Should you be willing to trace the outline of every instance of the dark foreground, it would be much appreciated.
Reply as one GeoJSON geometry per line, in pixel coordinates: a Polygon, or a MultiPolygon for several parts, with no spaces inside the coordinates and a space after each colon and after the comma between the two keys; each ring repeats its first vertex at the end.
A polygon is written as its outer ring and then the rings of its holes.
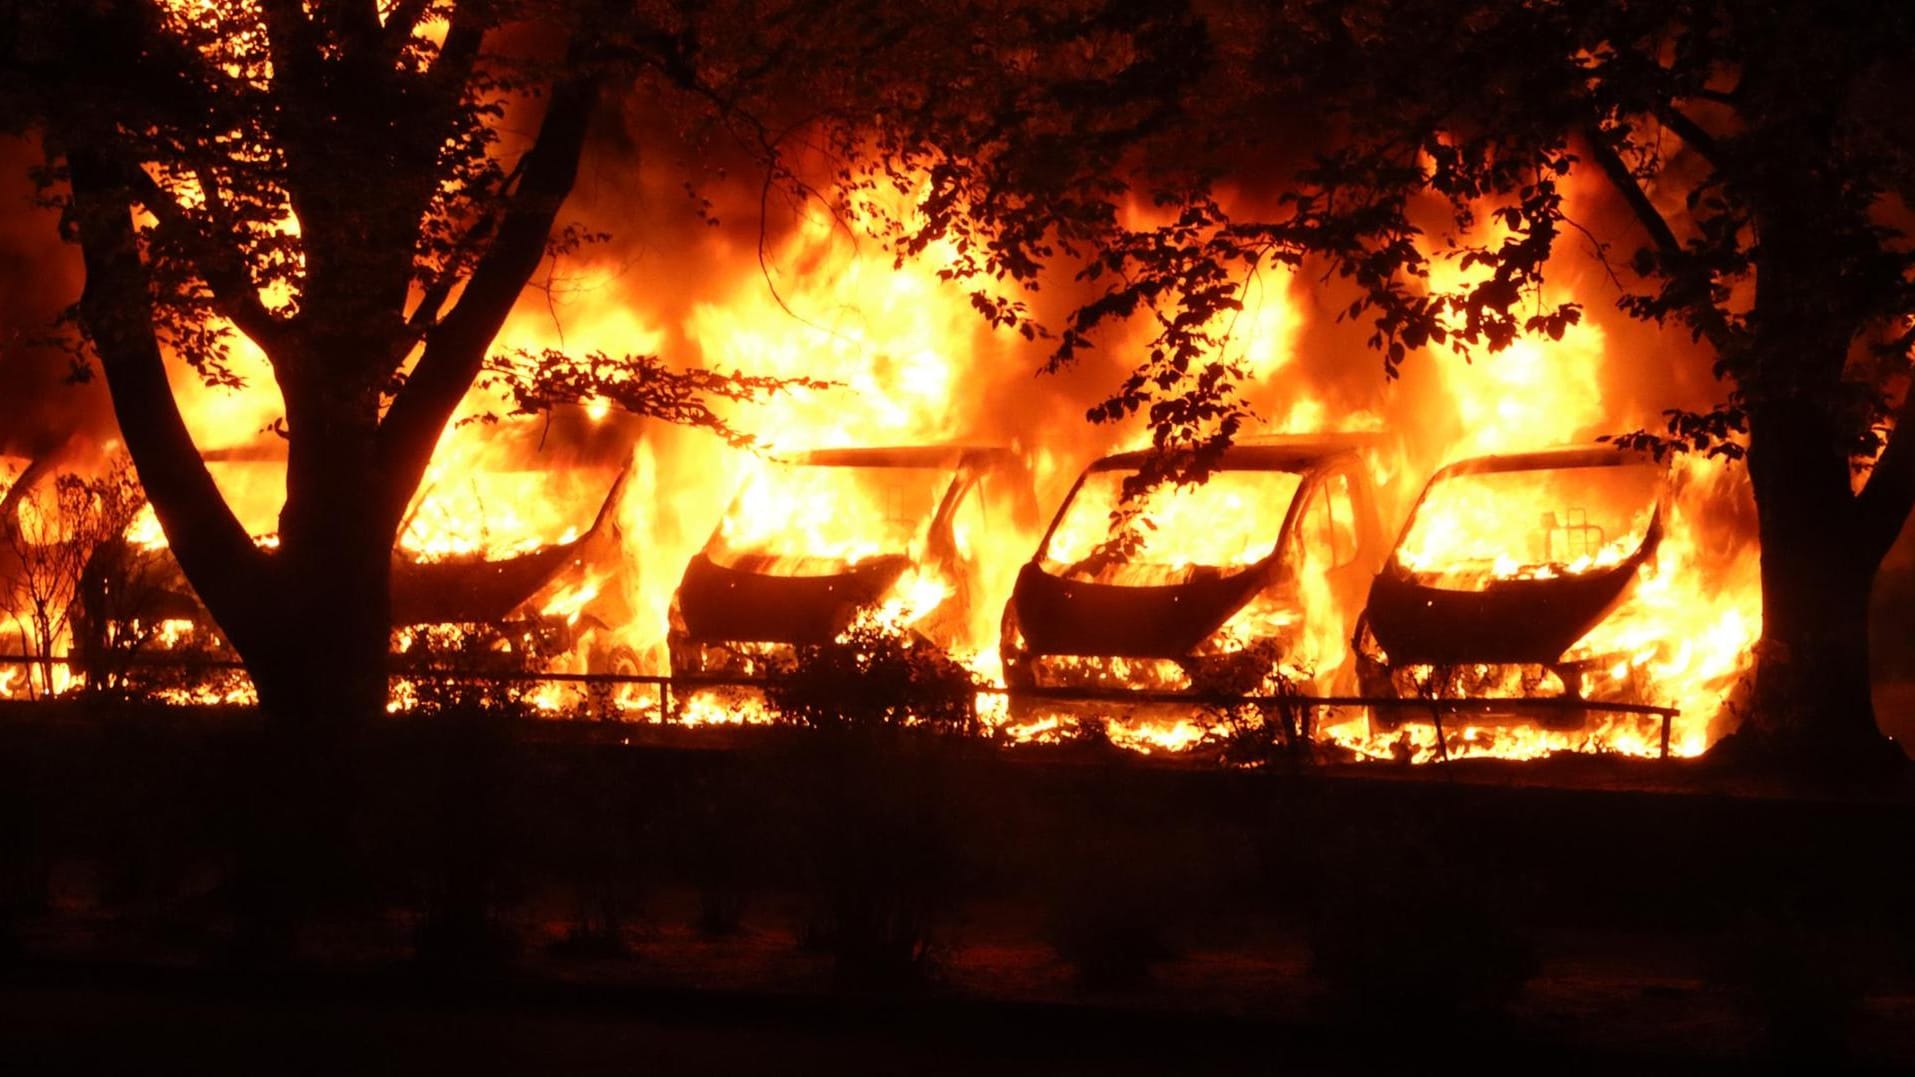
{"type": "MultiPolygon", "coordinates": [[[[1376,1023],[1295,1022],[1080,1000],[1067,1005],[931,996],[884,999],[824,994],[778,995],[715,991],[664,991],[535,981],[449,984],[405,972],[284,976],[66,964],[17,974],[0,992],[0,1036],[11,1072],[36,1074],[125,1072],[325,1074],[504,1073],[738,1073],[1107,1074],[1216,1073],[1336,1074],[1457,1068],[1603,1074],[1625,1072],[1747,1073],[1750,1055],[1724,1049],[1719,1027],[1696,1025],[1693,1040],[1656,1042],[1587,1026],[1575,1032],[1520,1017],[1406,1036],[1380,1015],[1376,1023]]],[[[1898,1071],[1896,1058],[1851,1059],[1839,1065],[1815,1059],[1820,1070],[1898,1071]]]]}
{"type": "Polygon", "coordinates": [[[290,855],[307,889],[288,948],[264,955],[247,940],[258,907],[246,882],[273,814],[247,715],[0,714],[0,868],[9,956],[0,957],[0,1040],[13,1072],[591,1072],[643,1068],[658,1072],[1349,1072],[1527,1060],[1557,1071],[1736,1071],[1755,1063],[1892,1070],[1915,1064],[1915,794],[1902,785],[1800,791],[1684,765],[1593,759],[1397,770],[1246,772],[1151,764],[1092,750],[1009,754],[973,744],[875,746],[772,731],[645,740],[618,726],[477,722],[395,723],[362,746],[348,858],[290,855]]]}

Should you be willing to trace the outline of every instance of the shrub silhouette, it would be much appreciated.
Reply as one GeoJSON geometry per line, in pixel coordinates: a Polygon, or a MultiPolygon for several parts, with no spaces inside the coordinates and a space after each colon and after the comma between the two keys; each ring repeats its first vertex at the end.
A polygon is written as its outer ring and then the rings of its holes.
{"type": "Polygon", "coordinates": [[[965,874],[961,806],[954,801],[953,765],[978,733],[974,683],[968,672],[939,650],[903,632],[865,623],[854,627],[832,644],[804,649],[766,691],[779,722],[807,732],[791,740],[792,812],[812,905],[805,931],[807,941],[831,953],[838,982],[851,988],[887,988],[921,983],[928,975],[957,905],[965,874]]]}
{"type": "Polygon", "coordinates": [[[403,695],[411,730],[402,759],[414,772],[421,817],[418,832],[426,844],[416,862],[422,885],[423,913],[415,944],[418,958],[429,966],[453,970],[500,966],[517,946],[501,915],[513,870],[513,841],[525,815],[515,803],[515,786],[525,775],[515,761],[512,726],[534,715],[529,683],[488,677],[531,669],[542,653],[538,645],[505,625],[430,625],[404,632],[398,650],[409,669],[425,675],[409,682],[403,695]]]}

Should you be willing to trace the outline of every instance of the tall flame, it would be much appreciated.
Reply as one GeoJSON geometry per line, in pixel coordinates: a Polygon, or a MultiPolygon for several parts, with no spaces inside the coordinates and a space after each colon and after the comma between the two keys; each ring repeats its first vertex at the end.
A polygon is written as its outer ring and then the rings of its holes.
{"type": "MultiPolygon", "coordinates": [[[[1043,347],[982,326],[969,296],[940,276],[953,252],[937,247],[901,262],[859,239],[861,210],[838,216],[814,205],[764,245],[720,231],[663,266],[574,253],[554,287],[525,299],[506,324],[497,350],[646,353],[720,369],[831,382],[723,411],[771,457],[823,447],[970,442],[1012,446],[1029,466],[1039,515],[1046,520],[1084,465],[1117,442],[1142,445],[1148,434],[1136,420],[1114,434],[1082,423],[1083,409],[1109,387],[1097,368],[1038,385],[1028,380],[1043,347]]],[[[711,539],[776,548],[785,556],[859,561],[883,546],[887,526],[905,528],[904,553],[922,554],[923,505],[889,518],[899,491],[876,481],[846,489],[794,489],[762,481],[780,466],[704,433],[633,420],[590,401],[549,416],[459,422],[445,431],[399,541],[399,555],[421,561],[507,557],[584,535],[620,470],[626,472],[613,552],[543,588],[523,615],[561,627],[569,646],[554,671],[661,674],[672,596],[685,562],[711,539]]],[[[1393,386],[1382,387],[1367,352],[1352,349],[1366,389],[1353,391],[1300,351],[1321,338],[1301,280],[1278,268],[1248,279],[1244,306],[1207,326],[1270,432],[1375,431],[1367,458],[1380,491],[1386,544],[1423,481],[1442,465],[1486,454],[1528,451],[1641,425],[1640,404],[1609,399],[1632,358],[1593,320],[1466,362],[1435,355],[1393,386]]],[[[1692,755],[1711,743],[1715,715],[1733,700],[1761,624],[1754,544],[1731,506],[1748,497],[1744,473],[1717,460],[1683,460],[1669,474],[1663,536],[1622,607],[1578,646],[1617,662],[1588,676],[1645,701],[1679,708],[1669,750],[1692,755]]],[[[284,497],[283,444],[270,431],[285,410],[263,355],[236,335],[233,365],[247,384],[240,392],[207,389],[177,361],[173,385],[189,427],[245,527],[267,540],[284,497]]],[[[1508,533],[1532,530],[1541,509],[1502,516],[1487,502],[1461,501],[1447,518],[1418,522],[1397,557],[1415,572],[1538,578],[1619,564],[1641,528],[1635,517],[1528,556],[1508,533]]],[[[1357,707],[1318,714],[1320,736],[1364,758],[1539,754],[1569,748],[1651,754],[1661,750],[1657,723],[1599,714],[1577,731],[1508,727],[1462,711],[1443,719],[1441,746],[1431,722],[1386,729],[1357,707]]],[[[1269,552],[1241,536],[1270,536],[1289,499],[1234,490],[1228,479],[1198,492],[1166,493],[1148,507],[1152,560],[1167,565],[1247,563],[1269,552]],[[1224,520],[1256,519],[1249,529],[1215,526],[1224,520]]],[[[1035,521],[992,507],[954,522],[959,553],[981,565],[984,595],[972,596],[960,657],[986,682],[998,678],[996,624],[1014,576],[1036,550],[1035,521]]],[[[590,705],[635,719],[699,723],[763,718],[762,708],[736,695],[666,693],[625,687],[590,705]]],[[[1350,609],[1340,622],[1247,617],[1232,629],[1245,638],[1296,631],[1313,677],[1326,686],[1348,667],[1350,609]]],[[[953,583],[917,565],[868,614],[904,630],[955,609],[953,583]]],[[[1140,750],[1183,751],[1213,731],[1200,714],[1130,718],[1108,707],[1110,738],[1140,750]]],[[[1048,555],[1059,563],[1081,560],[1100,540],[1108,507],[1060,527],[1048,555]]],[[[979,704],[1010,740],[1057,738],[1068,730],[1054,715],[1011,722],[1001,698],[989,694],[979,704]]],[[[1142,317],[1107,342],[1122,369],[1156,330],[1142,317]]],[[[460,415],[468,421],[507,410],[503,400],[475,388],[460,415]]],[[[557,712],[584,706],[578,694],[548,686],[532,701],[557,712]]],[[[134,542],[156,547],[164,540],[150,514],[135,524],[134,542]]],[[[22,691],[20,669],[0,664],[0,698],[22,691]]],[[[1439,264],[1432,287],[1466,284],[1463,271],[1439,264]]]]}

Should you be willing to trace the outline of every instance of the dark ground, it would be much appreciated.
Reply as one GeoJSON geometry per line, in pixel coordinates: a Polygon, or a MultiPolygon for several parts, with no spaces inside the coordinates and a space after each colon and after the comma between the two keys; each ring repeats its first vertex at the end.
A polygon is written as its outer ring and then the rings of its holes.
{"type": "Polygon", "coordinates": [[[0,1039],[9,1072],[784,1072],[1360,1072],[1506,1063],[1555,1072],[1736,1071],[1776,1058],[1783,1068],[1915,1069],[1915,788],[1793,790],[1695,766],[1594,758],[1258,775],[1161,765],[1095,752],[962,752],[831,771],[807,739],[763,731],[647,738],[613,725],[540,723],[466,732],[395,727],[370,749],[354,905],[307,924],[292,964],[269,973],[235,961],[234,871],[257,804],[245,715],[99,715],[0,712],[0,855],[16,957],[0,961],[0,1039]],[[904,905],[938,895],[924,921],[938,961],[922,985],[847,986],[817,928],[820,909],[844,890],[904,905]],[[477,893],[499,948],[450,962],[421,959],[422,929],[444,914],[450,879],[477,893]],[[719,935],[694,927],[718,896],[737,914],[719,935]],[[1500,980],[1487,954],[1517,954],[1522,971],[1500,980]],[[1137,957],[1132,975],[1091,976],[1111,958],[1137,957]],[[1405,986],[1376,969],[1423,969],[1405,986]],[[871,872],[896,859],[908,878],[871,872]]]}
{"type": "MultiPolygon", "coordinates": [[[[65,966],[22,976],[0,990],[0,1037],[13,1073],[684,1073],[877,1073],[972,1074],[1347,1073],[1517,1068],[1552,1073],[1678,1072],[1692,1074],[1748,1072],[1746,1046],[1721,1036],[1734,1025],[1719,1014],[1686,1017],[1681,988],[1645,989],[1633,1007],[1674,1009],[1686,1033],[1664,1024],[1654,1037],[1613,1024],[1614,1012],[1560,1013],[1553,1021],[1524,1016],[1494,1026],[1448,1030],[1441,1036],[1397,1037],[1386,1015],[1367,1025],[1280,1021],[1155,1007],[1148,1002],[1043,1004],[942,996],[896,1000],[706,991],[586,988],[551,982],[450,986],[417,982],[406,972],[272,979],[167,970],[65,966]]],[[[1853,1063],[1857,1071],[1894,1072],[1898,1059],[1853,1063]]],[[[1907,1013],[1870,1013],[1872,1024],[1906,1023],[1907,1013]]]]}

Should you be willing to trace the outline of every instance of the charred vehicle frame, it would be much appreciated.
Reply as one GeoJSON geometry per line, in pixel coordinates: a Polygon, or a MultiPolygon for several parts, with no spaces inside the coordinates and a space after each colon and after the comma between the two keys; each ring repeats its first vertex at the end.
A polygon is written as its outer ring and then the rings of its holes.
{"type": "MultiPolygon", "coordinates": [[[[1113,500],[1117,483],[1145,468],[1150,452],[1122,453],[1096,461],[1079,477],[1032,558],[1022,568],[1004,615],[1000,654],[1014,705],[1024,698],[1116,697],[1214,693],[1244,696],[1347,686],[1347,663],[1326,653],[1306,654],[1305,641],[1333,643],[1321,650],[1340,652],[1361,597],[1382,555],[1376,493],[1363,455],[1364,439],[1325,436],[1273,438],[1239,443],[1226,451],[1201,486],[1175,489],[1223,489],[1235,482],[1249,498],[1268,491],[1288,504],[1239,504],[1235,493],[1216,494],[1214,509],[1236,504],[1242,526],[1220,529],[1238,549],[1233,563],[1142,564],[1107,541],[1086,552],[1061,549],[1060,536],[1074,513],[1095,513],[1113,500]]],[[[1237,522],[1211,519],[1208,527],[1237,522]]]]}
{"type": "MultiPolygon", "coordinates": [[[[1508,712],[1484,711],[1479,714],[1560,728],[1579,728],[1603,702],[1642,704],[1626,677],[1621,691],[1589,692],[1624,656],[1591,651],[1586,642],[1629,598],[1641,574],[1652,566],[1663,535],[1668,489],[1666,470],[1644,455],[1599,444],[1472,458],[1447,465],[1433,475],[1409,513],[1397,543],[1374,583],[1351,645],[1363,695],[1384,699],[1508,698],[1508,712]],[[1586,508],[1542,509],[1525,532],[1530,550],[1519,560],[1511,550],[1502,565],[1461,572],[1444,566],[1411,564],[1419,559],[1410,550],[1445,488],[1461,483],[1526,483],[1544,475],[1562,480],[1562,495],[1582,500],[1620,496],[1633,513],[1631,525],[1617,529],[1592,520],[1586,508]],[[1522,707],[1536,700],[1587,701],[1593,706],[1522,707]]],[[[1484,532],[1507,528],[1517,514],[1481,512],[1463,523],[1484,532]]],[[[1407,718],[1405,710],[1373,709],[1372,722],[1391,729],[1407,718]]]]}
{"type": "Polygon", "coordinates": [[[799,648],[830,644],[859,617],[879,610],[914,575],[947,589],[925,609],[904,612],[896,628],[947,651],[966,643],[985,588],[975,546],[998,527],[1035,527],[1037,511],[1027,466],[1019,453],[998,446],[922,445],[815,450],[774,462],[742,486],[704,548],[689,559],[669,611],[668,649],[674,681],[738,682],[759,680],[792,662],[799,648]],[[793,521],[775,513],[825,513],[839,531],[849,506],[832,498],[849,488],[877,501],[876,516],[855,524],[878,533],[853,551],[816,549],[793,521]],[[760,484],[779,485],[799,503],[775,509],[753,501],[760,484]]]}

